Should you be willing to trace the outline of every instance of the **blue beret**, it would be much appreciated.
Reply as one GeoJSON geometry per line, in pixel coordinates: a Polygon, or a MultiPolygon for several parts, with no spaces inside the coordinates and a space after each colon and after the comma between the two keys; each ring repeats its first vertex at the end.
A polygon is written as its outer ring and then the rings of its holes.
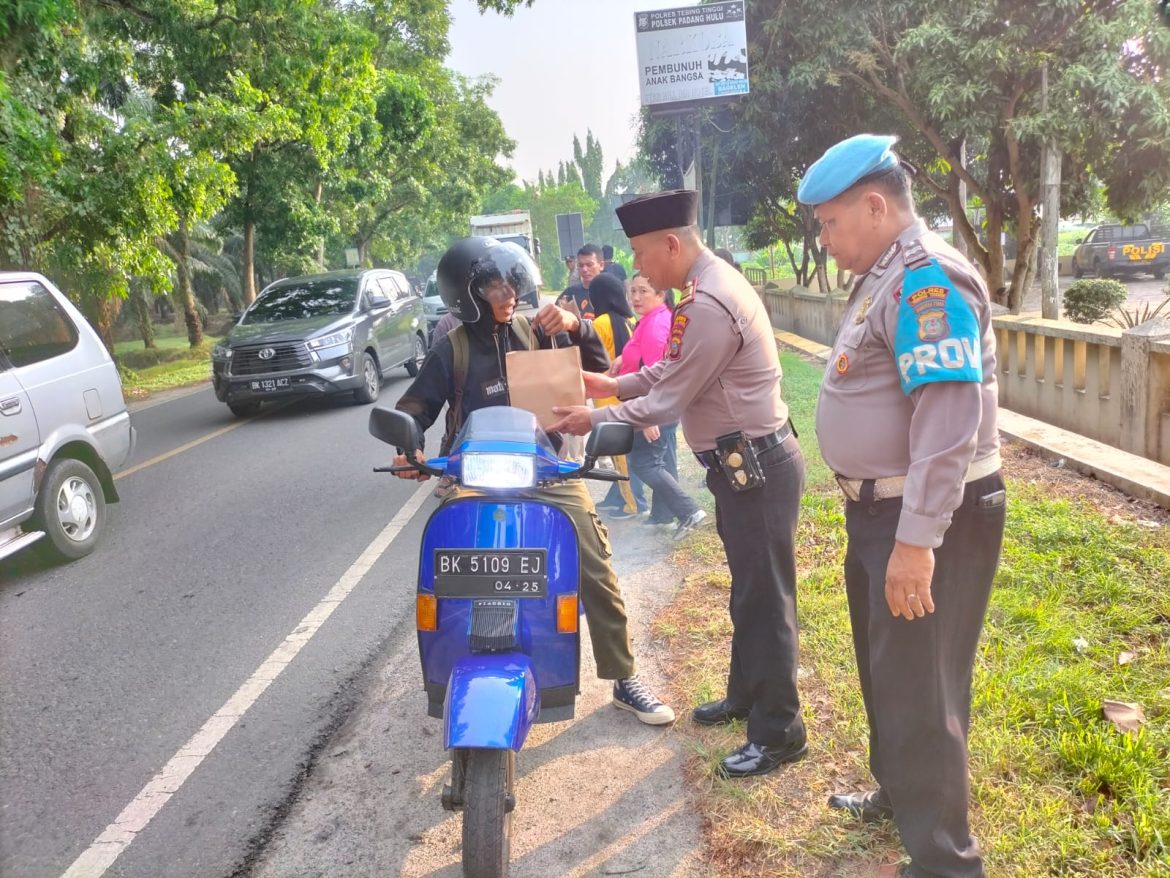
{"type": "Polygon", "coordinates": [[[860,134],[840,142],[831,147],[808,169],[798,188],[797,198],[802,203],[814,206],[830,201],[866,176],[896,167],[900,161],[892,148],[898,137],[887,135],[860,134]]]}

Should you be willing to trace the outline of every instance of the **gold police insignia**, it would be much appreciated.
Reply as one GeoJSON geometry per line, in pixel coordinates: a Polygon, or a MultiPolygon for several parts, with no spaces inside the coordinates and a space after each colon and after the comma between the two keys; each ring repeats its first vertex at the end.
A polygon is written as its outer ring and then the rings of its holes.
{"type": "Polygon", "coordinates": [[[863,323],[870,307],[871,306],[873,298],[872,295],[866,297],[861,303],[854,318],[854,323],[859,324],[863,323]]]}

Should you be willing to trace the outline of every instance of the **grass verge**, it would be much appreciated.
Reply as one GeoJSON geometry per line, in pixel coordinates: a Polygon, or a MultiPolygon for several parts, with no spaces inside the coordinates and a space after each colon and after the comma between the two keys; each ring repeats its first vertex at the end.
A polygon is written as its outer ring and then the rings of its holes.
{"type": "MultiPolygon", "coordinates": [[[[1004,551],[976,667],[971,749],[973,831],[983,844],[989,875],[1023,877],[1045,875],[1143,878],[1170,875],[1170,587],[1170,540],[1167,525],[1094,482],[1039,463],[1020,449],[1008,449],[1009,515],[1004,551]],[[1147,721],[1138,733],[1121,734],[1101,715],[1104,698],[1139,703],[1147,721]]],[[[689,740],[685,770],[705,821],[708,861],[718,874],[818,878],[870,875],[903,856],[893,825],[861,826],[826,809],[830,792],[868,787],[867,730],[857,682],[841,570],[845,541],[841,501],[815,443],[813,411],[822,368],[784,353],[785,389],[810,467],[798,538],[802,697],[810,738],[810,758],[772,775],[745,783],[720,780],[713,771],[720,758],[743,741],[743,727],[709,730],[682,721],[679,732],[689,740]]],[[[670,651],[675,703],[693,705],[723,695],[731,630],[726,610],[730,580],[717,535],[700,531],[675,557],[687,574],[682,591],[655,624],[670,651]]]]}
{"type": "Polygon", "coordinates": [[[209,339],[196,348],[191,348],[183,338],[181,345],[173,344],[155,351],[144,351],[140,348],[134,353],[147,355],[137,357],[133,354],[119,354],[117,359],[125,397],[129,400],[146,398],[155,392],[208,382],[211,374],[210,355],[215,341],[209,339]]]}

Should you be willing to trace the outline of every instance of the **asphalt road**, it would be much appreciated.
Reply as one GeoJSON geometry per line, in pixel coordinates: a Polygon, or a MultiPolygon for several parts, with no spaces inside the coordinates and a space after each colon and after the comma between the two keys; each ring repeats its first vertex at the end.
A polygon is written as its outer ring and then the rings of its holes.
{"type": "MultiPolygon", "coordinates": [[[[21,554],[0,563],[0,875],[32,878],[63,875],[122,813],[119,855],[104,874],[145,878],[231,875],[246,862],[295,792],[313,752],[345,718],[383,644],[401,626],[413,627],[413,585],[422,515],[413,515],[364,576],[350,571],[350,592],[290,662],[202,760],[183,756],[189,776],[161,808],[140,800],[128,822],[123,810],[261,667],[374,542],[418,490],[417,484],[371,473],[372,466],[388,462],[388,448],[367,434],[368,408],[346,400],[302,402],[240,422],[206,389],[142,408],[133,415],[139,445],[118,483],[123,502],[113,506],[104,542],[92,556],[69,565],[46,567],[21,554]]],[[[383,404],[396,400],[406,385],[405,371],[398,369],[381,394],[383,404]]]]}

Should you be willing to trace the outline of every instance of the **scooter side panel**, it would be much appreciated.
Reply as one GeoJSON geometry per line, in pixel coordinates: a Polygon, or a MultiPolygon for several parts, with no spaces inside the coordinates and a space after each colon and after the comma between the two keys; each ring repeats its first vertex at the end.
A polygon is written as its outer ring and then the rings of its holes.
{"type": "MultiPolygon", "coordinates": [[[[539,500],[504,497],[479,496],[449,501],[434,512],[426,527],[420,556],[419,591],[433,593],[435,549],[504,549],[543,548],[547,550],[548,593],[546,598],[517,598],[520,605],[520,643],[522,652],[533,657],[534,673],[540,690],[578,686],[579,634],[559,634],[556,629],[556,596],[578,593],[580,564],[576,532],[570,518],[557,508],[539,500]]],[[[438,602],[438,631],[418,633],[424,681],[429,693],[442,692],[458,660],[467,654],[472,600],[441,597],[438,602]]]]}
{"type": "Polygon", "coordinates": [[[516,653],[470,654],[459,659],[453,668],[448,688],[445,711],[446,721],[444,732],[446,748],[483,748],[520,750],[539,711],[539,695],[532,664],[527,656],[516,653]]]}

